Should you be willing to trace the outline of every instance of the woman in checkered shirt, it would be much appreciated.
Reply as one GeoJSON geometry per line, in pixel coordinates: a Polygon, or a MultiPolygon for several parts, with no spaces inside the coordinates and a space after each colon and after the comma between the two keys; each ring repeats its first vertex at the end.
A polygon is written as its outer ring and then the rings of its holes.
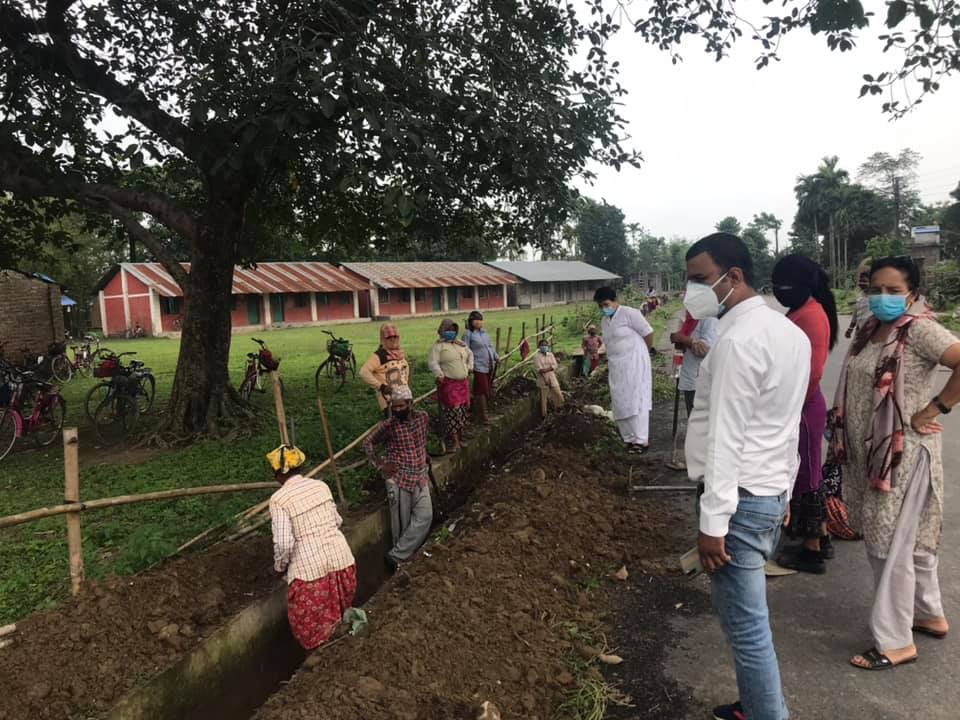
{"type": "Polygon", "coordinates": [[[306,650],[313,650],[329,639],[340,624],[344,611],[353,605],[357,582],[354,557],[340,528],[342,521],[328,486],[322,481],[305,477],[298,470],[306,460],[304,454],[298,448],[281,446],[267,456],[282,487],[273,494],[270,501],[276,572],[285,572],[288,585],[288,620],[293,635],[306,650]]]}

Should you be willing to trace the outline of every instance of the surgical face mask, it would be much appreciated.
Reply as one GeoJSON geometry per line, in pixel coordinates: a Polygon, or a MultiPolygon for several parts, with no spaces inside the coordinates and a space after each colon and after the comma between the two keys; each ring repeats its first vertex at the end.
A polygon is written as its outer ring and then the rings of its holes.
{"type": "Polygon", "coordinates": [[[608,318],[613,316],[616,312],[616,308],[612,307],[602,307],[601,310],[602,314],[608,318]]]}
{"type": "Polygon", "coordinates": [[[441,337],[446,341],[451,341],[455,340],[457,335],[456,331],[450,330],[441,332],[441,337]]]}
{"type": "Polygon", "coordinates": [[[805,304],[811,295],[810,289],[802,286],[778,285],[774,285],[774,294],[778,302],[782,305],[792,310],[799,308],[805,304]]]}
{"type": "Polygon", "coordinates": [[[878,294],[869,296],[868,300],[870,312],[882,322],[892,322],[898,319],[906,312],[907,306],[907,296],[901,295],[878,294]]]}
{"type": "Polygon", "coordinates": [[[539,349],[540,349],[540,352],[545,354],[549,352],[551,348],[547,345],[541,345],[539,349]]]}
{"type": "Polygon", "coordinates": [[[694,319],[701,320],[721,315],[725,310],[724,304],[733,291],[732,287],[723,300],[719,300],[713,290],[728,274],[724,273],[714,284],[710,285],[688,281],[684,301],[684,306],[694,319]]]}

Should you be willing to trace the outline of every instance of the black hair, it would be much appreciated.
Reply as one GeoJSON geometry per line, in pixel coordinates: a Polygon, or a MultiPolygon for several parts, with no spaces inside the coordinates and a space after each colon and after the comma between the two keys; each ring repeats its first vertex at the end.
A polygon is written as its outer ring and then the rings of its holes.
{"type": "Polygon", "coordinates": [[[888,267],[896,269],[902,272],[911,292],[915,292],[919,291],[921,283],[920,270],[917,264],[908,256],[890,256],[877,259],[873,261],[870,267],[869,274],[872,278],[873,274],[879,270],[888,267]]]}
{"type": "Polygon", "coordinates": [[[740,238],[730,233],[718,232],[704,237],[692,245],[687,252],[685,258],[689,260],[703,253],[707,253],[716,264],[726,273],[733,267],[738,267],[742,271],[746,284],[752,288],[754,284],[754,274],[753,261],[748,248],[740,238]]]}
{"type": "Polygon", "coordinates": [[[472,332],[474,328],[473,324],[475,320],[483,320],[483,315],[479,311],[475,310],[469,314],[467,321],[467,329],[472,332]]]}
{"type": "Polygon", "coordinates": [[[459,325],[455,322],[451,322],[449,329],[454,331],[455,332],[459,332],[459,325]]]}
{"type": "Polygon", "coordinates": [[[812,297],[821,305],[828,319],[830,330],[829,349],[833,349],[837,341],[839,323],[835,299],[830,284],[829,276],[820,264],[804,256],[795,254],[790,254],[780,258],[773,269],[771,279],[776,285],[784,281],[807,288],[810,292],[812,297]]]}
{"type": "Polygon", "coordinates": [[[612,288],[608,286],[602,286],[595,291],[594,296],[594,302],[599,303],[606,301],[615,301],[617,297],[616,291],[612,288]]]}

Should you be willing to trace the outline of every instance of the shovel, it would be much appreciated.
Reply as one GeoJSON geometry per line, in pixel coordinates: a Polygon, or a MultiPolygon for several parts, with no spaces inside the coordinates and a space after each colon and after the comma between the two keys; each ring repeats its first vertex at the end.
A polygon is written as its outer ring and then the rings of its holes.
{"type": "Polygon", "coordinates": [[[680,436],[679,429],[679,417],[680,395],[679,383],[680,377],[680,364],[682,364],[683,355],[682,351],[674,350],[675,395],[674,399],[672,433],[672,449],[671,460],[664,464],[667,468],[678,471],[686,470],[686,465],[681,458],[680,454],[679,441],[680,436]]]}

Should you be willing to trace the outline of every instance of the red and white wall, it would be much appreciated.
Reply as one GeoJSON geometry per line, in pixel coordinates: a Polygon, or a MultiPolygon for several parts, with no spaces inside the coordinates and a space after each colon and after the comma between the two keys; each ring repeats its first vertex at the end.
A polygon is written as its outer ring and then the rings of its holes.
{"type": "Polygon", "coordinates": [[[464,287],[394,288],[390,289],[373,287],[369,292],[370,316],[374,318],[394,318],[445,314],[462,311],[503,309],[507,307],[507,285],[485,285],[464,287]]]}

